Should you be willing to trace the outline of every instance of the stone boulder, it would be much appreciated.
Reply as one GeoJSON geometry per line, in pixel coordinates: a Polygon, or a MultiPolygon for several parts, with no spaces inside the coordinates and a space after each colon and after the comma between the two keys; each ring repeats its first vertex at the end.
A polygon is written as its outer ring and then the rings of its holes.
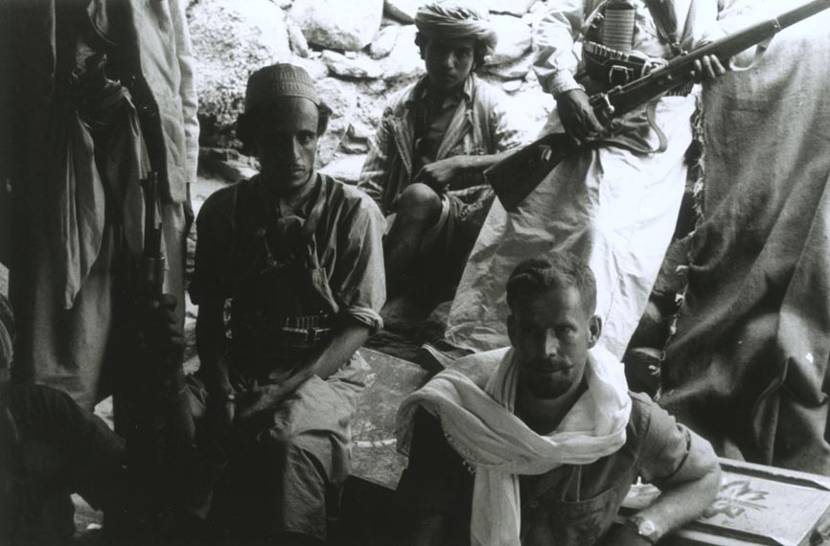
{"type": "Polygon", "coordinates": [[[363,164],[366,157],[365,155],[346,155],[329,163],[324,167],[320,169],[320,172],[336,178],[339,180],[348,184],[355,185],[358,183],[363,164]]]}
{"type": "Polygon", "coordinates": [[[489,60],[490,64],[497,65],[514,62],[522,58],[532,45],[532,35],[531,28],[523,19],[508,15],[496,15],[491,17],[492,24],[496,31],[498,38],[498,42],[494,52],[489,60]]]}
{"type": "Polygon", "coordinates": [[[383,12],[383,0],[296,0],[288,12],[290,18],[303,32],[308,42],[326,48],[351,51],[357,51],[369,44],[379,30],[383,12]]]}
{"type": "Polygon", "coordinates": [[[414,25],[407,25],[400,28],[395,44],[389,55],[380,61],[381,70],[385,81],[397,84],[415,79],[426,72],[424,61],[420,56],[420,51],[414,42],[417,29],[414,25]]]}
{"type": "Polygon", "coordinates": [[[298,57],[307,58],[311,56],[311,51],[302,31],[296,24],[289,20],[287,26],[289,41],[292,50],[298,57]]]}
{"type": "Polygon", "coordinates": [[[358,99],[358,89],[356,84],[340,80],[336,78],[328,77],[317,82],[317,88],[321,98],[333,111],[326,133],[319,140],[317,157],[319,165],[324,165],[330,162],[335,155],[346,132],[356,112],[358,99]]]}
{"type": "Polygon", "coordinates": [[[352,120],[350,125],[347,130],[345,135],[340,144],[340,149],[347,154],[365,154],[369,151],[370,145],[370,140],[375,132],[374,126],[362,120],[367,117],[367,112],[359,103],[357,115],[352,120]]]}
{"type": "Polygon", "coordinates": [[[528,74],[532,67],[533,59],[531,55],[525,55],[514,61],[506,63],[493,65],[489,64],[484,67],[485,72],[495,76],[502,80],[515,80],[524,79],[528,74]]]}
{"type": "Polygon", "coordinates": [[[377,61],[374,60],[362,53],[349,56],[341,54],[331,50],[325,50],[322,54],[321,59],[326,65],[332,74],[345,79],[369,80],[381,78],[383,73],[377,61]]]}
{"type": "Polygon", "coordinates": [[[189,25],[195,60],[196,87],[199,99],[199,116],[202,127],[202,142],[225,147],[232,138],[231,128],[243,106],[245,88],[249,74],[257,68],[280,61],[288,61],[292,58],[284,14],[277,5],[268,0],[201,0],[188,10],[189,25]]]}
{"type": "Polygon", "coordinates": [[[380,59],[389,55],[395,47],[402,27],[396,24],[391,24],[381,29],[369,47],[369,54],[374,59],[380,59]]]}
{"type": "Polygon", "coordinates": [[[319,58],[311,58],[295,57],[291,62],[305,69],[312,79],[316,81],[323,79],[329,75],[329,70],[327,65],[319,58]]]}

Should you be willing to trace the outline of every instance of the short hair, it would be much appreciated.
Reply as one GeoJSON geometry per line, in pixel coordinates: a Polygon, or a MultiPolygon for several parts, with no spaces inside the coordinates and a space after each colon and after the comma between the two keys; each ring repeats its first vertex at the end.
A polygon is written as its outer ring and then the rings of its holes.
{"type": "MultiPolygon", "coordinates": [[[[265,109],[269,107],[268,103],[254,107],[251,111],[240,113],[237,119],[236,128],[236,135],[242,144],[242,152],[247,155],[255,155],[256,151],[255,146],[255,141],[265,109]]],[[[323,135],[327,129],[328,123],[333,112],[326,104],[321,102],[317,107],[318,113],[317,136],[319,137],[323,135]]]]}
{"type": "Polygon", "coordinates": [[[546,258],[534,258],[526,260],[517,265],[511,274],[507,284],[507,303],[511,310],[515,313],[517,303],[522,300],[543,294],[551,290],[571,287],[576,288],[580,294],[583,307],[589,315],[593,315],[596,309],[596,281],[593,273],[586,263],[575,255],[567,252],[557,252],[546,258]]]}
{"type": "MultiPolygon", "coordinates": [[[[478,39],[472,38],[475,40],[474,49],[474,57],[472,71],[475,72],[485,65],[488,56],[492,54],[492,47],[490,43],[483,39],[478,39]]],[[[419,47],[422,59],[424,57],[427,43],[431,38],[418,31],[415,37],[415,44],[419,47]]]]}

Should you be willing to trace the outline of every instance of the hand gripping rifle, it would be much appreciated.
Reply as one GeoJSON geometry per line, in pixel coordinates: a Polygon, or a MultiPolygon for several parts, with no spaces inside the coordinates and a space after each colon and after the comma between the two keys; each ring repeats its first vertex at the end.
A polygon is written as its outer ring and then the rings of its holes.
{"type": "MultiPolygon", "coordinates": [[[[736,33],[679,55],[642,77],[631,82],[594,95],[590,99],[590,103],[598,119],[607,125],[614,118],[630,112],[682,84],[690,81],[695,61],[714,54],[724,64],[733,56],[753,46],[770,39],[781,30],[830,7],[830,0],[814,0],[775,17],[756,24],[736,33]]],[[[565,133],[550,133],[514,153],[485,171],[485,176],[507,211],[514,212],[518,206],[541,182],[560,161],[579,150],[580,144],[565,133]]]]}

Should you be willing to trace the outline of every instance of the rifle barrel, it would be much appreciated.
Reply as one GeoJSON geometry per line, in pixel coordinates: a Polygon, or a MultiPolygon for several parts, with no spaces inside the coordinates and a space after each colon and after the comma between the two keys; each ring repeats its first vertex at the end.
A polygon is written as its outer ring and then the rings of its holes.
{"type": "Polygon", "coordinates": [[[775,18],[779,22],[781,29],[786,28],[821,11],[830,7],[830,0],[814,0],[799,7],[784,13],[775,18]]]}
{"type": "MultiPolygon", "coordinates": [[[[664,66],[656,69],[644,77],[609,91],[607,95],[614,108],[614,115],[619,116],[631,111],[649,100],[687,81],[694,62],[708,55],[715,55],[723,62],[751,47],[771,38],[781,30],[830,7],[830,0],[814,0],[777,16],[752,25],[738,32],[679,55],[672,59],[664,66]]],[[[595,96],[591,102],[596,108],[600,108],[605,96],[595,96]]]]}

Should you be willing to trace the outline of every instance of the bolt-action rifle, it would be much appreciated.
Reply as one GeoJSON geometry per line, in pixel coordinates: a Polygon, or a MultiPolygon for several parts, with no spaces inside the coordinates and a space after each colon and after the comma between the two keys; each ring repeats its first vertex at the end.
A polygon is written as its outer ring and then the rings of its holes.
{"type": "Polygon", "coordinates": [[[135,353],[129,383],[126,387],[127,402],[124,406],[132,425],[126,432],[128,469],[134,489],[131,498],[134,524],[151,534],[165,535],[188,492],[184,485],[183,468],[196,459],[193,450],[193,425],[185,390],[181,348],[149,333],[163,326],[155,323],[164,317],[154,312],[152,304],[162,300],[166,260],[162,247],[163,223],[159,210],[159,174],[153,170],[141,182],[144,199],[144,227],[143,250],[138,268],[136,292],[136,311],[140,325],[146,337],[135,353]]]}
{"type": "MultiPolygon", "coordinates": [[[[799,7],[720,39],[683,53],[638,79],[592,96],[590,102],[596,116],[606,126],[615,118],[630,112],[678,86],[691,81],[695,62],[709,55],[714,55],[724,64],[737,54],[753,46],[770,39],[781,30],[830,7],[830,0],[814,0],[799,7]]],[[[564,133],[549,133],[489,168],[484,174],[507,211],[515,211],[521,201],[534,190],[556,165],[569,155],[575,153],[583,145],[564,133]]]]}
{"type": "Polygon", "coordinates": [[[143,188],[145,213],[144,218],[144,241],[141,268],[141,281],[143,285],[144,296],[155,300],[162,295],[165,265],[165,257],[162,250],[162,223],[157,206],[159,190],[159,181],[157,171],[151,171],[146,178],[141,181],[143,188]]]}

